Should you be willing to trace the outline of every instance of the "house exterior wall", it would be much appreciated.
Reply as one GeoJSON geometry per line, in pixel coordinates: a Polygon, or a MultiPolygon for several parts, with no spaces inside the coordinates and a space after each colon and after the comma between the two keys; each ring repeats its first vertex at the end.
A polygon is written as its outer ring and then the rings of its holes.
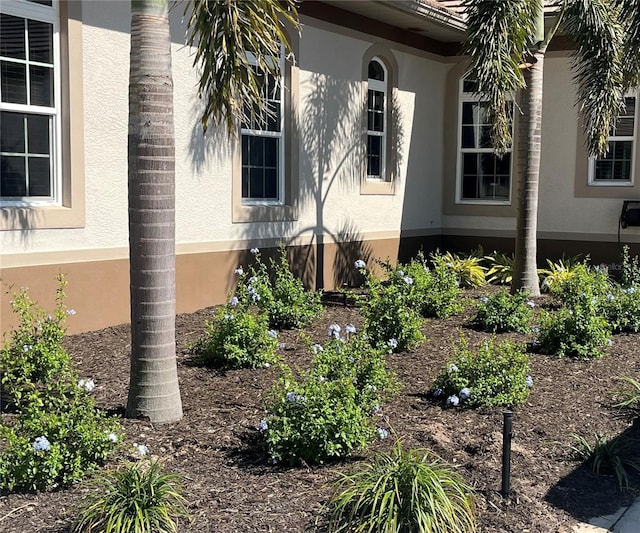
{"type": "MultiPolygon", "coordinates": [[[[291,246],[294,265],[308,284],[332,288],[350,279],[353,260],[362,257],[397,257],[401,237],[437,237],[441,226],[444,100],[446,75],[450,65],[434,55],[306,17],[298,46],[297,63],[292,69],[291,97],[296,141],[293,173],[298,186],[294,216],[284,220],[234,223],[233,178],[237,146],[220,130],[203,137],[199,124],[199,105],[195,90],[197,79],[189,49],[185,45],[180,9],[171,12],[176,148],[177,312],[186,312],[225,301],[233,283],[232,268],[248,261],[246,250],[251,247],[273,248],[281,241],[291,246]],[[383,190],[370,190],[363,181],[364,148],[363,141],[363,62],[368,52],[384,53],[398,68],[393,74],[394,180],[383,190]]],[[[72,14],[70,20],[76,27],[71,68],[81,83],[82,108],[74,116],[82,118],[85,219],[72,227],[40,226],[34,222],[38,214],[0,232],[0,276],[3,284],[0,305],[1,330],[6,331],[15,323],[10,308],[11,292],[27,286],[32,297],[46,306],[52,305],[57,273],[67,274],[67,304],[78,312],[69,321],[70,333],[129,321],[128,284],[127,149],[129,41],[129,4],[116,1],[64,2],[72,14]]]]}

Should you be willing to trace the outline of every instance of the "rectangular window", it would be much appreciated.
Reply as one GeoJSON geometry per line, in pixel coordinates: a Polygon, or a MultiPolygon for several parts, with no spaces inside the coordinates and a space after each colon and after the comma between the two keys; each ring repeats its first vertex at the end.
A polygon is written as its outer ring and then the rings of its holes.
{"type": "MultiPolygon", "coordinates": [[[[268,112],[262,115],[245,110],[241,126],[242,172],[242,198],[244,204],[261,203],[280,204],[284,202],[284,161],[283,84],[282,80],[276,80],[273,76],[260,71],[254,66],[255,72],[259,75],[264,99],[268,112]]],[[[250,53],[249,58],[251,62],[253,57],[250,53]]],[[[281,73],[284,67],[281,62],[281,73]]]]}
{"type": "Polygon", "coordinates": [[[367,177],[370,179],[381,179],[383,174],[384,151],[383,153],[385,132],[384,123],[384,110],[385,92],[369,89],[367,96],[367,177]]]}
{"type": "MultiPolygon", "coordinates": [[[[461,115],[459,142],[460,149],[459,160],[459,192],[458,196],[461,201],[475,201],[504,203],[510,201],[511,179],[511,149],[501,157],[494,154],[491,139],[491,121],[489,115],[488,103],[477,99],[473,93],[465,94],[467,90],[472,90],[473,84],[467,80],[463,80],[463,93],[460,109],[461,115]]],[[[513,103],[509,102],[509,111],[511,125],[513,114],[513,103]]]]}
{"type": "Polygon", "coordinates": [[[57,14],[51,1],[23,1],[2,4],[0,16],[0,195],[3,204],[22,203],[58,203],[60,193],[57,149],[59,136],[59,112],[57,82],[59,74],[57,14]]]}
{"type": "Polygon", "coordinates": [[[632,185],[634,160],[637,116],[636,96],[627,96],[624,100],[624,109],[610,129],[608,151],[603,157],[590,159],[589,177],[591,185],[632,185]]]}

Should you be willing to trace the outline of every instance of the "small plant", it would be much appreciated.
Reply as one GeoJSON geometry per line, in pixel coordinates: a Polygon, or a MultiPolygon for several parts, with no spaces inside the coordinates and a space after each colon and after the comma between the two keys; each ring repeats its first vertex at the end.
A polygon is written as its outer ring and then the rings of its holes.
{"type": "Polygon", "coordinates": [[[619,403],[615,404],[615,407],[629,411],[636,417],[640,412],[640,381],[630,376],[624,376],[621,378],[629,387],[621,392],[622,399],[619,403]]]}
{"type": "Polygon", "coordinates": [[[249,367],[254,368],[261,367],[274,362],[276,358],[276,351],[278,344],[276,330],[269,330],[268,317],[263,313],[254,313],[250,310],[238,305],[229,304],[218,310],[214,319],[207,322],[207,331],[204,337],[195,342],[191,347],[191,351],[205,364],[218,367],[231,368],[249,367]]]}
{"type": "Polygon", "coordinates": [[[538,275],[542,279],[541,288],[544,290],[549,290],[560,282],[567,281],[573,276],[575,267],[583,263],[579,256],[568,258],[563,258],[555,262],[548,259],[547,260],[548,269],[538,269],[538,275]]]}
{"type": "Polygon", "coordinates": [[[476,530],[472,489],[452,467],[430,451],[418,449],[405,450],[398,440],[391,453],[377,453],[371,461],[364,463],[352,474],[340,473],[335,486],[335,492],[328,504],[329,531],[336,532],[364,531],[386,533],[424,532],[443,533],[470,533],[476,530]]]}
{"type": "Polygon", "coordinates": [[[369,298],[362,303],[361,311],[364,317],[364,329],[371,345],[392,352],[400,352],[411,348],[424,341],[424,337],[420,330],[422,320],[419,312],[409,304],[409,291],[402,285],[409,286],[408,282],[404,280],[400,283],[384,283],[380,280],[375,278],[368,271],[367,276],[367,285],[369,292],[369,298]]]}
{"type": "Polygon", "coordinates": [[[640,286],[631,286],[626,288],[618,285],[613,285],[610,290],[602,301],[601,305],[603,313],[614,332],[630,332],[635,333],[640,332],[640,286]]]}
{"type": "Polygon", "coordinates": [[[496,344],[493,338],[482,343],[476,352],[471,350],[466,339],[461,335],[459,343],[454,348],[454,358],[441,372],[434,382],[432,393],[433,397],[449,406],[467,405],[471,407],[488,406],[516,407],[525,403],[534,380],[528,375],[529,367],[529,358],[520,346],[508,340],[496,344]]]}
{"type": "Polygon", "coordinates": [[[496,294],[480,298],[477,313],[471,324],[485,331],[496,333],[512,331],[523,332],[529,331],[535,303],[529,297],[529,293],[524,290],[512,295],[506,289],[502,289],[496,294]]]}
{"type": "Polygon", "coordinates": [[[572,308],[578,305],[583,305],[598,306],[603,298],[610,292],[611,286],[607,272],[599,268],[592,268],[584,263],[580,263],[571,270],[572,274],[568,277],[554,282],[550,287],[549,292],[560,300],[565,307],[572,308]]]}
{"type": "Polygon", "coordinates": [[[238,287],[238,301],[245,306],[253,304],[267,313],[270,327],[278,329],[302,328],[309,325],[322,311],[321,296],[320,292],[307,291],[301,281],[292,274],[288,263],[285,246],[281,245],[278,251],[279,257],[277,262],[271,259],[270,263],[273,279],[269,277],[269,272],[257,248],[252,249],[256,259],[256,264],[249,267],[249,272],[245,272],[240,268],[235,271],[241,276],[238,287]]]}
{"type": "Polygon", "coordinates": [[[99,480],[97,490],[91,493],[79,512],[71,529],[72,533],[96,532],[111,533],[177,533],[179,519],[188,519],[187,502],[182,495],[178,475],[163,473],[161,467],[156,461],[143,468],[140,464],[131,465],[107,475],[103,475],[99,480]]]}
{"type": "Polygon", "coordinates": [[[515,262],[515,258],[513,254],[509,255],[503,254],[505,253],[494,252],[493,255],[485,256],[483,259],[487,262],[489,266],[486,272],[486,279],[489,284],[510,285],[512,281],[515,262]]]}
{"type": "Polygon", "coordinates": [[[538,338],[534,343],[534,347],[544,353],[562,356],[568,356],[585,359],[602,357],[604,353],[603,348],[614,343],[611,338],[612,331],[605,317],[600,314],[596,303],[586,302],[570,308],[563,307],[553,312],[542,312],[540,320],[540,330],[538,338]]]}
{"type": "Polygon", "coordinates": [[[631,257],[629,251],[629,247],[625,245],[622,252],[622,262],[621,283],[622,287],[627,288],[635,287],[640,288],[640,264],[638,256],[631,257]]]}
{"type": "Polygon", "coordinates": [[[486,270],[482,263],[482,256],[472,253],[467,255],[455,254],[449,252],[442,254],[437,253],[432,255],[432,260],[434,264],[442,264],[456,273],[459,282],[462,287],[479,287],[486,284],[486,270]]]}
{"type": "Polygon", "coordinates": [[[593,470],[596,474],[611,473],[615,475],[621,489],[629,486],[628,467],[640,472],[640,465],[632,459],[637,447],[637,441],[619,436],[610,439],[606,435],[596,434],[593,443],[581,435],[571,435],[575,441],[571,448],[576,459],[590,462],[593,470]]]}

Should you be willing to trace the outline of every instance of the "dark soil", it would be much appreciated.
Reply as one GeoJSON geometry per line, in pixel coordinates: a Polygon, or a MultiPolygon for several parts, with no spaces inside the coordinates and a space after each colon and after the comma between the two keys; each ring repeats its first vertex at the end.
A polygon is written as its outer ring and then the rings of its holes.
{"type": "MultiPolygon", "coordinates": [[[[476,502],[479,532],[571,532],[575,521],[613,512],[639,494],[640,481],[632,476],[631,488],[621,491],[614,476],[593,474],[590,466],[571,459],[572,433],[592,438],[596,434],[639,436],[636,427],[613,407],[623,386],[620,376],[637,374],[640,369],[639,335],[618,335],[602,360],[584,361],[531,354],[531,373],[536,383],[526,404],[514,411],[510,499],[500,497],[503,409],[442,409],[427,397],[436,374],[446,364],[460,327],[473,345],[488,335],[463,327],[473,310],[469,303],[466,314],[444,320],[427,320],[423,329],[428,341],[413,351],[389,356],[389,364],[402,382],[402,391],[382,409],[379,426],[392,428],[408,447],[428,447],[456,465],[477,491],[476,502]]],[[[171,470],[182,475],[193,522],[180,525],[180,532],[298,532],[312,530],[322,505],[328,500],[336,470],[346,471],[357,466],[357,461],[392,445],[392,438],[374,444],[360,456],[345,462],[317,467],[285,468],[270,465],[255,428],[263,415],[261,397],[274,378],[274,369],[216,371],[191,365],[187,345],[202,334],[211,309],[177,317],[178,366],[184,413],[181,423],[158,427],[144,421],[122,419],[127,435],[127,449],[133,449],[133,443],[143,443],[171,470]]],[[[127,394],[130,349],[129,326],[125,325],[68,337],[66,343],[83,376],[94,378],[97,385],[94,394],[100,407],[122,413],[127,394]]],[[[75,509],[91,488],[90,481],[68,489],[35,494],[0,496],[0,531],[6,533],[67,532],[75,509]]],[[[362,323],[357,308],[328,304],[325,312],[305,333],[318,342],[326,340],[328,324],[362,323]]],[[[286,362],[305,367],[310,359],[299,331],[281,332],[286,362]]],[[[524,342],[531,339],[522,334],[502,335],[524,342]]]]}

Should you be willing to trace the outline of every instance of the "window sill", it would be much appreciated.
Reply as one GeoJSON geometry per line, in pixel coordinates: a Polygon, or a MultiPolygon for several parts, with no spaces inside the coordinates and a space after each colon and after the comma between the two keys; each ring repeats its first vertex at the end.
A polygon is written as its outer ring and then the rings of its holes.
{"type": "Polygon", "coordinates": [[[508,201],[486,200],[457,200],[456,203],[458,205],[467,205],[488,206],[510,206],[512,202],[508,201]]]}
{"type": "Polygon", "coordinates": [[[84,206],[76,208],[61,206],[27,205],[2,205],[0,208],[0,231],[19,231],[41,229],[74,228],[81,228],[85,226],[85,215],[84,206]]]}
{"type": "Polygon", "coordinates": [[[593,187],[632,187],[634,186],[633,182],[629,181],[615,181],[592,181],[588,183],[588,186],[593,187]]]}

